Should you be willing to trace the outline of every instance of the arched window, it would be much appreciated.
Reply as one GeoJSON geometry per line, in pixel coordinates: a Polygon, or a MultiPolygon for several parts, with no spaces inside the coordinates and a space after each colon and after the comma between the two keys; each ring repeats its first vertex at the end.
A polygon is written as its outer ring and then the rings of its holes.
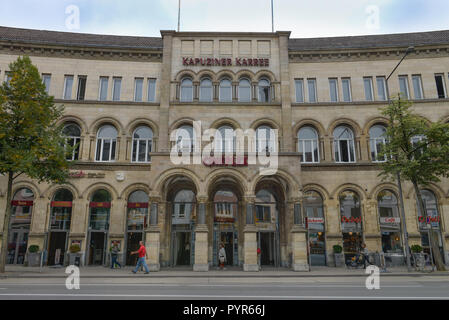
{"type": "Polygon", "coordinates": [[[152,147],[153,133],[150,127],[142,126],[136,129],[133,134],[132,153],[132,162],[150,162],[151,160],[149,153],[152,152],[152,147]]]}
{"type": "Polygon", "coordinates": [[[216,193],[214,197],[215,213],[215,222],[233,222],[237,215],[238,200],[236,196],[232,191],[226,190],[221,190],[216,193]]]}
{"type": "Polygon", "coordinates": [[[248,79],[244,78],[243,78],[239,80],[238,95],[238,101],[241,102],[250,102],[251,100],[251,83],[248,79]]]}
{"type": "Polygon", "coordinates": [[[426,212],[427,220],[421,212],[419,205],[418,210],[419,214],[418,219],[419,225],[421,229],[426,229],[428,221],[431,225],[433,229],[439,229],[440,221],[440,217],[438,209],[438,205],[437,200],[434,193],[429,190],[425,189],[421,190],[421,194],[426,212]]]}
{"type": "Polygon", "coordinates": [[[382,162],[386,161],[386,159],[385,155],[381,157],[380,158],[380,154],[386,142],[385,136],[386,132],[386,130],[385,126],[381,125],[375,125],[370,128],[369,132],[370,138],[370,145],[371,157],[373,162],[382,162]]]}
{"type": "Polygon", "coordinates": [[[108,162],[115,161],[116,152],[117,132],[116,128],[111,125],[105,125],[100,128],[97,135],[96,154],[96,161],[101,161],[108,162]]]}
{"type": "Polygon", "coordinates": [[[256,217],[255,222],[262,222],[275,223],[278,221],[278,217],[277,202],[275,197],[271,191],[263,189],[256,193],[255,206],[256,211],[255,213],[256,217]]]}
{"type": "Polygon", "coordinates": [[[72,152],[66,155],[66,159],[70,161],[71,160],[78,160],[79,158],[80,144],[81,130],[80,128],[77,124],[71,123],[64,125],[63,131],[63,135],[65,139],[65,145],[70,147],[74,149],[73,150],[72,152]]]}
{"type": "Polygon", "coordinates": [[[14,195],[12,202],[11,201],[12,209],[11,221],[10,223],[12,228],[17,227],[24,225],[30,225],[31,221],[32,208],[34,203],[34,193],[30,189],[26,188],[22,188],[17,191],[14,195]]]}
{"type": "Polygon", "coordinates": [[[220,81],[219,92],[219,101],[222,102],[231,102],[232,100],[232,84],[231,80],[225,78],[220,81]]]}
{"type": "Polygon", "coordinates": [[[143,231],[147,224],[148,220],[148,208],[149,198],[147,193],[141,190],[138,190],[131,193],[128,199],[127,207],[128,209],[127,230],[128,232],[139,231],[143,231]]]}
{"type": "Polygon", "coordinates": [[[215,134],[214,140],[215,146],[215,151],[223,153],[235,152],[235,133],[233,128],[229,126],[223,126],[219,128],[218,128],[215,134]]]}
{"type": "Polygon", "coordinates": [[[180,152],[192,152],[194,151],[195,143],[195,134],[193,128],[193,126],[187,125],[183,125],[177,129],[176,132],[176,139],[177,151],[180,152]]]}
{"type": "Polygon", "coordinates": [[[345,126],[338,126],[334,131],[333,135],[334,139],[334,145],[335,161],[337,162],[346,163],[351,162],[355,162],[355,148],[353,131],[349,127],[345,126]]]}
{"type": "Polygon", "coordinates": [[[313,127],[307,126],[301,128],[298,132],[298,150],[301,154],[301,162],[306,163],[315,163],[319,162],[319,149],[318,147],[319,143],[317,131],[313,127]]]}
{"type": "Polygon", "coordinates": [[[69,190],[65,189],[59,189],[55,194],[52,202],[51,203],[51,214],[50,229],[52,230],[69,231],[70,229],[73,195],[69,190]]]}
{"type": "Polygon", "coordinates": [[[90,204],[90,214],[89,229],[99,231],[107,231],[109,228],[109,219],[111,204],[111,196],[109,192],[103,189],[99,189],[92,196],[90,204]]]}
{"type": "Polygon", "coordinates": [[[180,95],[180,101],[183,102],[189,102],[193,101],[193,84],[192,79],[188,78],[184,78],[181,82],[180,95]]]}
{"type": "Polygon", "coordinates": [[[208,102],[213,100],[213,87],[212,82],[209,78],[205,78],[201,80],[200,85],[200,91],[199,100],[202,101],[208,102]]]}
{"type": "Polygon", "coordinates": [[[276,152],[277,150],[276,145],[277,147],[276,138],[277,138],[275,132],[271,127],[264,125],[259,127],[258,127],[256,131],[256,151],[259,152],[276,152]]]}
{"type": "Polygon", "coordinates": [[[266,79],[260,79],[258,85],[258,93],[259,93],[258,97],[258,101],[261,102],[270,102],[271,100],[271,89],[270,82],[266,79]]]}
{"type": "Polygon", "coordinates": [[[195,193],[191,190],[186,189],[178,192],[177,193],[174,198],[173,205],[174,210],[172,214],[173,224],[189,224],[195,207],[195,193]]]}
{"type": "Polygon", "coordinates": [[[387,253],[396,252],[401,253],[402,249],[401,241],[400,222],[397,198],[394,193],[388,190],[382,190],[378,195],[377,199],[378,201],[379,219],[382,238],[382,252],[387,253]]]}

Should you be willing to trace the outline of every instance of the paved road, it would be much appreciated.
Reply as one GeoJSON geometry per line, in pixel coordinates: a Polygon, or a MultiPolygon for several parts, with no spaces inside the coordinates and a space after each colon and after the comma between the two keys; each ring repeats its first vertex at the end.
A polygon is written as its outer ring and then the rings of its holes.
{"type": "Polygon", "coordinates": [[[141,299],[164,300],[238,300],[242,299],[249,300],[280,299],[284,300],[299,299],[407,299],[449,299],[449,280],[448,276],[436,277],[380,277],[380,290],[370,290],[366,289],[364,277],[314,278],[234,278],[213,278],[209,277],[185,279],[181,278],[163,278],[151,279],[147,278],[125,279],[81,279],[79,290],[68,290],[65,285],[65,279],[6,279],[0,280],[0,300],[30,300],[37,299],[52,300],[59,299],[63,300],[86,299],[126,299],[137,300],[141,299]]]}

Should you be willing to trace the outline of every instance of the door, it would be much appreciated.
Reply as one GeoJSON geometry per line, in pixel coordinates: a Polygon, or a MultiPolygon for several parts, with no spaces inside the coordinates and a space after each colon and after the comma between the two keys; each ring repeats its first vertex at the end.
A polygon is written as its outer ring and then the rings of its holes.
{"type": "Polygon", "coordinates": [[[232,232],[221,232],[220,241],[220,243],[223,243],[224,245],[225,250],[226,254],[226,265],[233,265],[233,258],[234,254],[233,249],[233,241],[234,233],[232,232]]]}
{"type": "Polygon", "coordinates": [[[136,265],[137,261],[138,255],[131,255],[130,253],[139,249],[139,241],[143,241],[143,233],[141,232],[128,232],[127,242],[126,259],[126,265],[136,265]]]}
{"type": "Polygon", "coordinates": [[[29,231],[24,229],[20,229],[16,230],[12,229],[10,232],[8,246],[8,251],[7,264],[23,264],[25,257],[27,248],[28,236],[29,231]]]}
{"type": "Polygon", "coordinates": [[[64,260],[66,249],[67,232],[51,232],[50,237],[48,253],[48,265],[64,265],[64,260]]]}
{"type": "Polygon", "coordinates": [[[91,232],[90,236],[89,253],[89,265],[103,265],[104,263],[105,245],[106,240],[105,233],[103,232],[91,232]]]}
{"type": "Polygon", "coordinates": [[[259,238],[258,243],[261,250],[260,257],[260,264],[268,266],[278,267],[280,263],[279,260],[279,243],[278,238],[276,232],[259,232],[259,238]]]}

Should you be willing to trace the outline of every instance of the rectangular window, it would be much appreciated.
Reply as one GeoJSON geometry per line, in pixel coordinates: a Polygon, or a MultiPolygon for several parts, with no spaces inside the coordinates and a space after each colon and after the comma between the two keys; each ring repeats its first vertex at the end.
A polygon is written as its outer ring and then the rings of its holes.
{"type": "Polygon", "coordinates": [[[47,94],[49,93],[51,78],[51,75],[49,74],[42,74],[42,80],[44,84],[46,89],[44,90],[48,93],[47,94]]]}
{"type": "Polygon", "coordinates": [[[351,88],[350,79],[348,78],[343,78],[342,81],[343,99],[344,102],[351,102],[352,99],[351,94],[351,88]]]}
{"type": "Polygon", "coordinates": [[[149,80],[148,78],[148,102],[155,102],[156,100],[156,79],[154,79],[150,78],[149,80]]]}
{"type": "Polygon", "coordinates": [[[399,76],[399,85],[401,96],[407,99],[411,98],[410,97],[409,95],[408,80],[408,76],[399,76]]]}
{"type": "Polygon", "coordinates": [[[309,101],[310,103],[314,103],[317,102],[316,87],[316,79],[308,79],[308,89],[309,101]]]}
{"type": "Polygon", "coordinates": [[[423,99],[423,95],[422,80],[420,75],[414,75],[412,76],[412,80],[414,91],[414,98],[417,99],[423,99]]]}
{"type": "Polygon", "coordinates": [[[70,100],[72,97],[73,78],[73,76],[71,75],[67,75],[66,77],[65,75],[64,91],[63,96],[65,100],[70,100]]]}
{"type": "Polygon", "coordinates": [[[142,102],[143,96],[143,78],[135,78],[135,84],[134,97],[134,101],[137,102],[142,102]]]}
{"type": "Polygon", "coordinates": [[[304,101],[304,83],[303,79],[295,79],[296,97],[296,102],[299,103],[303,103],[304,101]]]}
{"type": "Polygon", "coordinates": [[[113,101],[120,101],[121,91],[121,86],[122,78],[118,77],[114,77],[113,80],[113,101]]]}
{"type": "Polygon", "coordinates": [[[370,77],[366,77],[364,78],[363,79],[364,85],[365,97],[366,101],[372,101],[374,100],[373,95],[373,85],[372,78],[370,77]]]}
{"type": "Polygon", "coordinates": [[[78,79],[78,87],[77,96],[77,100],[83,100],[85,99],[85,95],[87,78],[86,76],[79,76],[78,79]]]}
{"type": "Polygon", "coordinates": [[[329,81],[330,95],[330,101],[333,102],[337,102],[338,100],[338,83],[337,79],[331,79],[330,77],[329,81]]]}
{"type": "Polygon", "coordinates": [[[386,81],[385,77],[377,77],[376,79],[377,85],[377,89],[378,99],[381,101],[386,101],[387,99],[387,90],[386,81]]]}
{"type": "Polygon", "coordinates": [[[446,90],[445,85],[444,78],[443,74],[436,74],[435,77],[436,84],[438,96],[439,99],[443,99],[446,98],[446,90]]]}
{"type": "Polygon", "coordinates": [[[108,84],[109,78],[107,77],[100,77],[100,81],[99,96],[99,100],[102,101],[106,101],[108,96],[108,84]]]}

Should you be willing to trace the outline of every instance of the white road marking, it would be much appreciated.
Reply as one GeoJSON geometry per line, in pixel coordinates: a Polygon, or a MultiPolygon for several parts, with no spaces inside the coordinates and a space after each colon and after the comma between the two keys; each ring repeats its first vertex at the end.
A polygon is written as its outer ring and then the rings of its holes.
{"type": "Polygon", "coordinates": [[[208,299],[213,298],[246,299],[353,299],[360,300],[381,299],[402,300],[406,299],[421,300],[449,300],[449,297],[436,297],[404,296],[400,297],[396,296],[368,296],[364,297],[358,296],[268,296],[246,295],[247,296],[239,295],[153,295],[145,294],[147,295],[129,294],[82,294],[78,294],[0,294],[1,296],[39,297],[101,297],[122,298],[126,297],[133,298],[181,298],[185,299],[190,298],[197,298],[208,299]]]}

